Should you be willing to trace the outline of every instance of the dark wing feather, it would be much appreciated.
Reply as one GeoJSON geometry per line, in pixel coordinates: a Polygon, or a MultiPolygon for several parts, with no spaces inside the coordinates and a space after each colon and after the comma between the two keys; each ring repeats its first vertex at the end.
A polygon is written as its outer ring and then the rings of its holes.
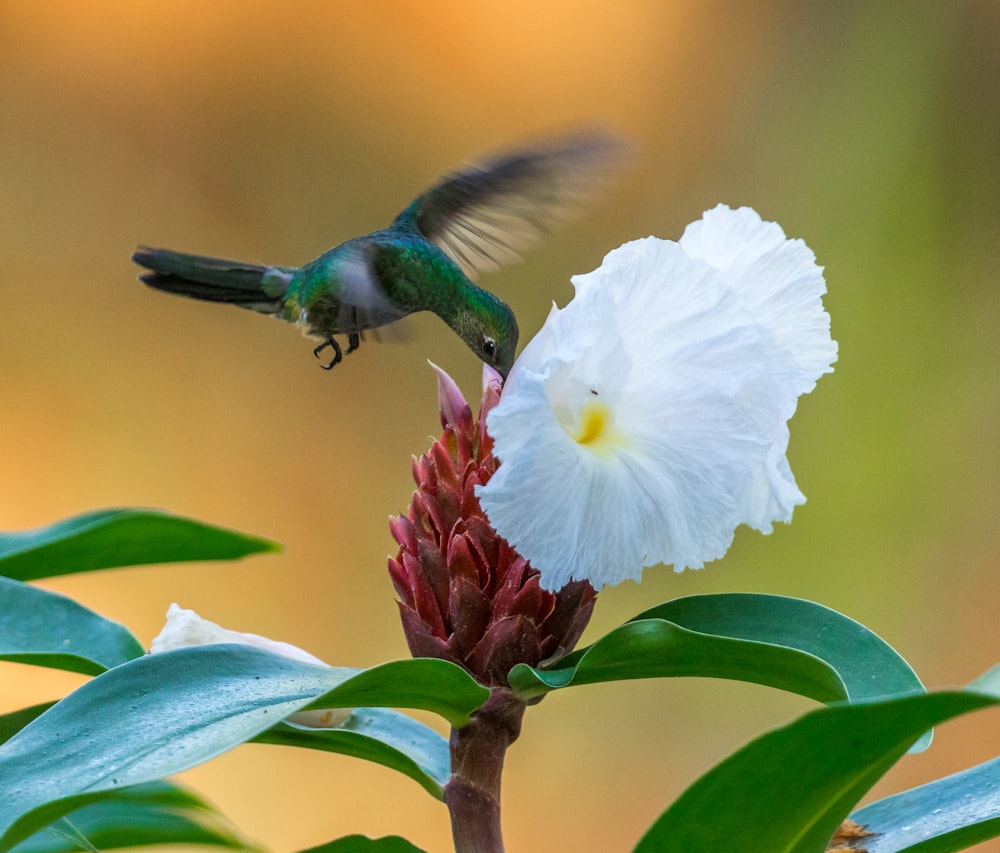
{"type": "Polygon", "coordinates": [[[447,176],[422,195],[396,220],[410,219],[426,238],[438,246],[471,278],[475,273],[488,271],[519,259],[520,253],[567,220],[602,187],[613,168],[623,160],[627,147],[613,135],[593,132],[566,137],[542,146],[518,151],[447,176]]]}

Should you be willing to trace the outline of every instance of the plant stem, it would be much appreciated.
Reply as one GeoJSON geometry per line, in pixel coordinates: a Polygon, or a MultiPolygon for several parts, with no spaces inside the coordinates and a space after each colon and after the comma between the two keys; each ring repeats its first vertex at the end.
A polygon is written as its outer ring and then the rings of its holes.
{"type": "Polygon", "coordinates": [[[444,800],[450,812],[456,853],[503,853],[504,849],[500,819],[500,795],[502,770],[506,750],[519,734],[526,705],[507,688],[493,687],[490,699],[473,715],[470,723],[463,728],[451,730],[450,746],[452,775],[444,790],[444,800]]]}

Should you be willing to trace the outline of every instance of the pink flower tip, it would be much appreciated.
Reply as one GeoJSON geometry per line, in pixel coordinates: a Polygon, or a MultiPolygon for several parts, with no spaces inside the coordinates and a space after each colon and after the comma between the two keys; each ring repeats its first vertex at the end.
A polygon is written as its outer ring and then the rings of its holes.
{"type": "Polygon", "coordinates": [[[427,361],[437,374],[438,390],[438,399],[442,425],[444,429],[459,427],[463,422],[463,418],[470,423],[472,417],[471,408],[454,380],[441,368],[432,362],[427,361]]]}

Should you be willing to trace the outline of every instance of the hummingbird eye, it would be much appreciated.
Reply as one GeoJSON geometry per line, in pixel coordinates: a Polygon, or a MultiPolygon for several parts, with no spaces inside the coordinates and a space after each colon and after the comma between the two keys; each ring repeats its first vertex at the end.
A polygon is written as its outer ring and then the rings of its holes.
{"type": "Polygon", "coordinates": [[[482,351],[485,356],[491,360],[495,358],[497,351],[497,343],[495,339],[485,335],[482,342],[482,351]]]}

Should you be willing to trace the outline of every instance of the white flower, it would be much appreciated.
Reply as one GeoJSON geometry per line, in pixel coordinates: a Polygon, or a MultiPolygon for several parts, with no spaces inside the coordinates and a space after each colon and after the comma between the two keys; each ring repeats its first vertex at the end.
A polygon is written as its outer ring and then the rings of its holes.
{"type": "Polygon", "coordinates": [[[518,358],[487,424],[501,465],[478,495],[491,524],[541,572],[542,586],[556,590],[572,579],[587,579],[596,587],[639,578],[644,567],[662,563],[695,569],[725,554],[740,523],[770,533],[773,521],[790,521],[794,506],[804,502],[785,457],[789,435],[787,425],[798,401],[837,358],[821,299],[826,287],[812,252],[801,240],[788,240],[778,224],[763,222],[752,209],[719,206],[688,227],[679,243],[651,238],[630,242],[609,253],[597,271],[573,278],[576,296],[562,311],[554,307],[543,327],[518,358]]]}
{"type": "MultiPolygon", "coordinates": [[[[237,643],[267,650],[302,662],[324,666],[329,666],[325,662],[302,649],[285,642],[272,640],[256,634],[239,632],[224,628],[199,616],[195,611],[182,608],[173,602],[167,610],[167,621],[158,636],[151,642],[150,653],[158,653],[195,646],[226,643],[237,643]]],[[[351,714],[351,709],[338,708],[296,712],[288,718],[290,722],[313,728],[332,728],[341,726],[351,714]]]]}

